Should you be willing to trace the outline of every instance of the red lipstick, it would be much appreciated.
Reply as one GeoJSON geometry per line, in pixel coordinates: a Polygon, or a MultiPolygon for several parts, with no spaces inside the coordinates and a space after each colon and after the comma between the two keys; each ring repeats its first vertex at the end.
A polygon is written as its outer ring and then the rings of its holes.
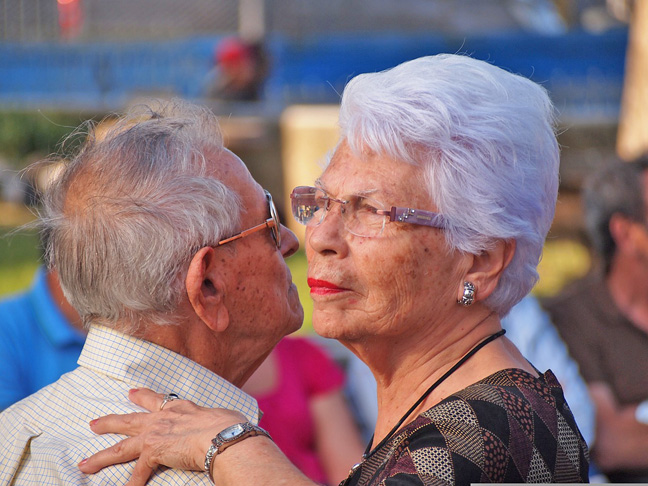
{"type": "Polygon", "coordinates": [[[311,290],[310,289],[311,294],[323,295],[332,294],[338,293],[347,290],[325,280],[320,280],[312,278],[308,278],[307,283],[311,290]]]}

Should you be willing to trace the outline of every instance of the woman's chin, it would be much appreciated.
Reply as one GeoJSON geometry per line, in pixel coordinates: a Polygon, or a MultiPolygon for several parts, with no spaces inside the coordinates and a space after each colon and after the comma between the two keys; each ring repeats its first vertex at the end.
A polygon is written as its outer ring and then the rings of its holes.
{"type": "Polygon", "coordinates": [[[335,339],[343,342],[358,339],[362,337],[360,332],[356,329],[349,325],[349,322],[343,318],[334,319],[336,318],[316,318],[314,314],[313,319],[313,330],[320,336],[326,338],[335,339]]]}

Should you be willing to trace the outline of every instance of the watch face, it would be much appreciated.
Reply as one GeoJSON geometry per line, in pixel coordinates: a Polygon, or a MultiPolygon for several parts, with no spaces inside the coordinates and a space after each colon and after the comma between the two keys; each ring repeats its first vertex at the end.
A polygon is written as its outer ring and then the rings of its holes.
{"type": "Polygon", "coordinates": [[[245,431],[245,430],[242,424],[237,424],[227,428],[220,433],[222,440],[227,441],[232,439],[236,437],[245,431]]]}

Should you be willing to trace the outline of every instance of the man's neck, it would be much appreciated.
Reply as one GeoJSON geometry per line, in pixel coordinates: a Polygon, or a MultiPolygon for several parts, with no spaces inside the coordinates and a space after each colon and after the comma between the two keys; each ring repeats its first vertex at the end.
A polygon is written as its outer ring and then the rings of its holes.
{"type": "Polygon", "coordinates": [[[69,303],[65,297],[62,289],[59,283],[58,278],[55,272],[51,271],[46,274],[47,285],[54,301],[63,315],[71,326],[85,334],[87,333],[82,321],[78,313],[69,303]]]}

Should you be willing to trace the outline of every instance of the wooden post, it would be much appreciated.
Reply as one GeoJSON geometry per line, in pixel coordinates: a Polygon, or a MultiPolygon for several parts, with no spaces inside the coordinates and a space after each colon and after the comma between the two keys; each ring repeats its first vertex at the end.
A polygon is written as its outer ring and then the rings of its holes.
{"type": "Polygon", "coordinates": [[[243,39],[249,42],[257,42],[262,40],[265,36],[265,0],[239,0],[239,36],[243,39]]]}
{"type": "Polygon", "coordinates": [[[628,48],[626,58],[626,66],[621,110],[617,140],[617,153],[623,160],[630,160],[648,152],[648,0],[636,0],[633,5],[633,10],[630,28],[628,48]]]}

